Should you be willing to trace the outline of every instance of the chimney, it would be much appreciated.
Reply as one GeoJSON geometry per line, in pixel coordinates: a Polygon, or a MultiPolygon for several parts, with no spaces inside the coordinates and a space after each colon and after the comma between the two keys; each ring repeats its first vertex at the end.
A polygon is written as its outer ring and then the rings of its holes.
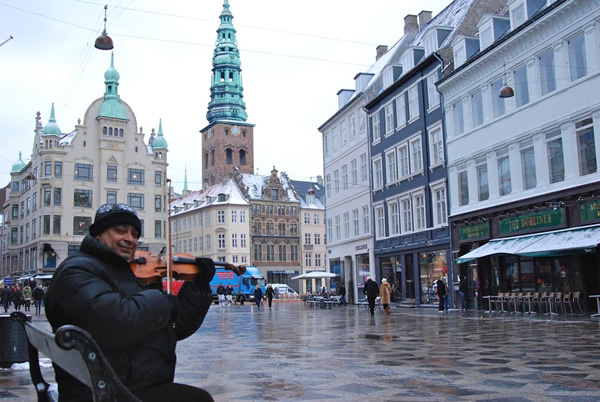
{"type": "Polygon", "coordinates": [[[322,187],[323,185],[323,177],[320,175],[318,175],[317,178],[317,184],[321,185],[322,187]]]}
{"type": "Polygon", "coordinates": [[[418,18],[419,29],[420,31],[424,29],[427,24],[431,21],[432,17],[432,13],[433,12],[424,10],[419,13],[418,18]]]}
{"type": "Polygon", "coordinates": [[[418,33],[419,29],[416,15],[411,15],[409,14],[405,16],[404,21],[404,34],[412,33],[411,32],[415,34],[418,33]]]}
{"type": "Polygon", "coordinates": [[[376,61],[380,59],[381,57],[387,53],[388,49],[389,48],[385,45],[378,45],[376,49],[376,61]]]}

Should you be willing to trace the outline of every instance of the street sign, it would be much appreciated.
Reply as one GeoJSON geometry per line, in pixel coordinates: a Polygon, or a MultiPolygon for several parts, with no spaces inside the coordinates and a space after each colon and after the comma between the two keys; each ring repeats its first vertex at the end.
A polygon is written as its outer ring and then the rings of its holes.
{"type": "Polygon", "coordinates": [[[6,277],[8,278],[4,278],[4,285],[7,286],[12,286],[13,284],[13,278],[11,277],[6,277]]]}

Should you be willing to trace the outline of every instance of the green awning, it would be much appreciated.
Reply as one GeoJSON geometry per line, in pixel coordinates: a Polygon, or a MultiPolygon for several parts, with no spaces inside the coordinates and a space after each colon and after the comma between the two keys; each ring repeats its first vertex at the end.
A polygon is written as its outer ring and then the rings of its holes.
{"type": "Polygon", "coordinates": [[[475,259],[493,255],[504,254],[531,257],[547,257],[583,253],[589,253],[596,252],[597,247],[600,242],[600,225],[595,226],[581,227],[573,229],[569,229],[501,239],[495,239],[490,241],[484,245],[456,259],[456,263],[461,264],[475,259]]]}

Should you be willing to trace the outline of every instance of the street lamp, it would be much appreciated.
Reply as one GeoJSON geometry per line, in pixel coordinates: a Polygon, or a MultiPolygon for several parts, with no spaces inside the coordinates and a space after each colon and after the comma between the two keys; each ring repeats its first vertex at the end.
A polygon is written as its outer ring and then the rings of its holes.
{"type": "Polygon", "coordinates": [[[111,38],[107,35],[106,29],[106,25],[107,17],[106,18],[107,10],[107,5],[105,5],[104,8],[105,13],[104,22],[104,29],[101,35],[96,39],[95,44],[95,48],[99,49],[100,50],[109,50],[113,49],[113,42],[111,38]]]}

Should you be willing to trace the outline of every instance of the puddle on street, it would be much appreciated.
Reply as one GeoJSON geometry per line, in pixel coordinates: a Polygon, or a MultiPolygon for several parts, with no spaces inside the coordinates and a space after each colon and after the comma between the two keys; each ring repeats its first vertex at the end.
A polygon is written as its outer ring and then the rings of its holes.
{"type": "Polygon", "coordinates": [[[390,335],[386,335],[368,334],[364,334],[365,338],[371,340],[380,340],[389,342],[393,341],[398,340],[398,336],[390,335]]]}

